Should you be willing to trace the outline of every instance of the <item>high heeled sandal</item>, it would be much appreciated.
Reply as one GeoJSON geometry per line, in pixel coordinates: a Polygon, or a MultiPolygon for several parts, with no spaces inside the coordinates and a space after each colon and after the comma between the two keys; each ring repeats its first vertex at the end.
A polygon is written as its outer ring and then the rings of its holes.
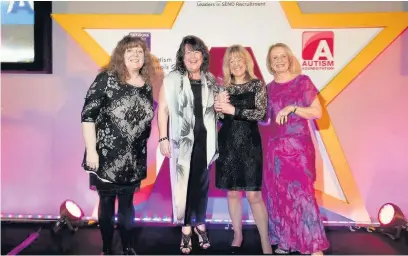
{"type": "Polygon", "coordinates": [[[205,250],[209,248],[211,245],[209,241],[209,239],[206,231],[201,230],[197,227],[195,227],[194,230],[197,235],[199,239],[199,244],[201,248],[205,250]]]}
{"type": "Polygon", "coordinates": [[[192,237],[192,233],[191,230],[189,234],[184,234],[182,231],[182,245],[180,245],[180,249],[181,253],[186,255],[191,253],[192,251],[192,243],[191,239],[192,237]]]}
{"type": "Polygon", "coordinates": [[[134,249],[130,247],[126,248],[124,248],[123,251],[122,255],[137,255],[134,249]]]}

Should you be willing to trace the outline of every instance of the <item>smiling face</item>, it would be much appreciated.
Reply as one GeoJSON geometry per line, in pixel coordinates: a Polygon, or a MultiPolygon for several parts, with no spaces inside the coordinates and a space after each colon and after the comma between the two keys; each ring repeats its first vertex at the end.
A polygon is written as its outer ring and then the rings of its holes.
{"type": "Polygon", "coordinates": [[[127,68],[130,71],[140,70],[142,67],[144,63],[144,52],[142,48],[138,46],[130,48],[129,48],[125,50],[124,57],[124,61],[127,68]]]}
{"type": "Polygon", "coordinates": [[[280,74],[284,73],[289,71],[290,63],[289,55],[287,54],[286,50],[282,47],[276,47],[271,50],[269,58],[270,58],[271,67],[275,73],[280,74]]]}
{"type": "Polygon", "coordinates": [[[245,76],[246,68],[246,64],[245,57],[238,53],[232,53],[231,56],[229,63],[230,72],[231,72],[234,77],[241,77],[245,76]]]}
{"type": "Polygon", "coordinates": [[[191,46],[192,45],[185,45],[184,63],[188,72],[191,73],[195,73],[200,72],[200,69],[203,62],[203,56],[201,52],[197,50],[193,50],[191,46]]]}

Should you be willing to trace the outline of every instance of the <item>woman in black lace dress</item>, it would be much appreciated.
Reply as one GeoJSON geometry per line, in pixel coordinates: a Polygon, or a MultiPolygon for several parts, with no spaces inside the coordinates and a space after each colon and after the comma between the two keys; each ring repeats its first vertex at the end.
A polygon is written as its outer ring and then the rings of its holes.
{"type": "Polygon", "coordinates": [[[94,177],[93,183],[99,194],[99,208],[98,217],[103,243],[103,254],[113,254],[111,249],[114,230],[113,220],[116,196],[119,202],[118,211],[119,228],[124,254],[136,254],[131,246],[132,237],[131,235],[134,216],[133,196],[135,191],[139,189],[141,182],[147,175],[147,164],[146,160],[147,148],[147,141],[150,135],[151,127],[151,122],[154,116],[151,80],[154,71],[150,54],[143,39],[129,35],[123,38],[114,49],[109,64],[99,73],[87,92],[81,116],[83,134],[86,147],[82,167],[94,177]]]}
{"type": "Polygon", "coordinates": [[[218,135],[219,157],[216,162],[216,188],[228,190],[228,202],[230,215],[234,230],[234,239],[231,245],[232,252],[237,251],[242,243],[242,218],[241,191],[245,191],[257,226],[260,234],[263,252],[268,254],[272,252],[268,237],[268,218],[266,208],[261,194],[263,161],[261,137],[258,128],[258,121],[263,120],[266,114],[267,102],[267,93],[264,83],[257,79],[254,73],[254,62],[246,49],[239,45],[235,45],[228,48],[224,56],[223,66],[224,78],[224,84],[229,95],[230,104],[217,100],[214,107],[221,117],[222,125],[218,135]]]}

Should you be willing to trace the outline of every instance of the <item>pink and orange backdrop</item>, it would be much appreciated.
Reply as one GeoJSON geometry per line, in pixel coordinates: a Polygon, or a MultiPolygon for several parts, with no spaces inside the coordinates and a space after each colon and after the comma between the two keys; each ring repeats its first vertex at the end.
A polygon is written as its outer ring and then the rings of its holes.
{"type": "MultiPolygon", "coordinates": [[[[324,118],[311,125],[318,157],[317,161],[318,179],[315,185],[317,198],[326,224],[375,223],[379,207],[386,202],[392,202],[400,206],[408,217],[408,200],[404,192],[408,174],[407,144],[408,72],[408,13],[403,2],[381,2],[375,5],[369,3],[325,2],[260,2],[250,5],[243,2],[226,5],[221,2],[53,2],[53,39],[54,73],[50,75],[30,74],[2,74],[1,173],[1,217],[57,217],[60,203],[68,198],[77,202],[89,217],[95,217],[98,202],[96,192],[89,189],[89,178],[80,166],[84,148],[81,134],[80,113],[86,91],[100,66],[107,62],[110,53],[122,36],[132,32],[150,33],[151,49],[157,61],[158,75],[153,85],[156,100],[163,75],[168,73],[175,61],[175,54],[182,37],[194,33],[206,42],[211,52],[211,71],[217,76],[221,75],[221,60],[226,47],[238,43],[248,48],[256,62],[256,74],[267,83],[273,79],[266,69],[266,53],[269,45],[280,41],[288,44],[302,63],[308,64],[303,72],[311,77],[318,89],[325,108],[324,118]],[[315,53],[318,46],[325,47],[326,57],[319,58],[315,53]]],[[[135,196],[136,218],[148,221],[170,222],[171,214],[170,184],[167,163],[157,150],[158,130],[154,128],[148,147],[149,173],[140,193],[135,196]]],[[[207,218],[214,222],[227,222],[229,218],[225,193],[216,189],[212,182],[207,218]]],[[[252,215],[244,198],[245,221],[252,222],[252,215]]],[[[262,136],[268,136],[268,127],[261,126],[262,136]]]]}

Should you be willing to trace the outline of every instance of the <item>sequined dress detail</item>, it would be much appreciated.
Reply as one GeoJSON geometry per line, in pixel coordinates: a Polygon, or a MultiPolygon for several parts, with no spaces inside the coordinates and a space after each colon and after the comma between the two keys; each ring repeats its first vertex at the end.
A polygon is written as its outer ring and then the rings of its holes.
{"type": "Polygon", "coordinates": [[[267,95],[265,85],[260,80],[253,80],[244,84],[233,84],[227,88],[230,98],[230,103],[236,108],[234,116],[225,114],[221,120],[222,126],[218,135],[219,157],[216,163],[216,187],[219,189],[233,190],[260,191],[262,186],[262,176],[263,162],[261,138],[258,127],[258,122],[264,119],[266,113],[267,103],[267,95]]]}

